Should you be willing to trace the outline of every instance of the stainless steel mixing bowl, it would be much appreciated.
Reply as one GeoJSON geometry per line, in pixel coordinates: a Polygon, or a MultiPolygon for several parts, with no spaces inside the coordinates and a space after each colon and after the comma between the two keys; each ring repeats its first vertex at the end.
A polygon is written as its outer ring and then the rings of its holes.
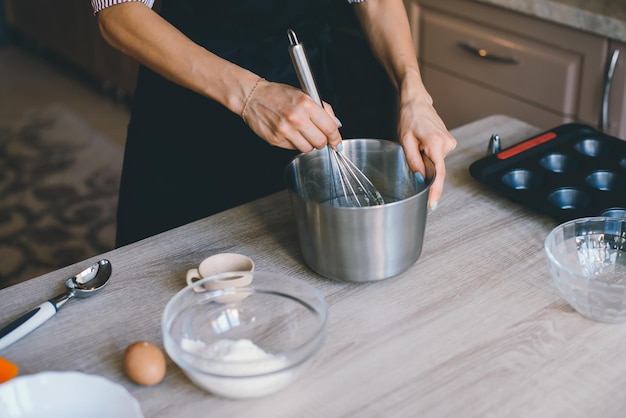
{"type": "Polygon", "coordinates": [[[413,265],[421,254],[428,208],[428,193],[435,175],[434,163],[424,157],[426,165],[426,180],[422,183],[418,182],[408,166],[402,147],[396,142],[379,139],[349,139],[343,141],[344,153],[370,178],[385,200],[384,205],[364,207],[338,207],[330,204],[334,198],[330,185],[331,169],[328,151],[324,149],[298,155],[285,168],[285,180],[297,226],[301,250],[306,264],[321,275],[331,279],[354,282],[364,282],[385,279],[398,275],[413,265]]]}

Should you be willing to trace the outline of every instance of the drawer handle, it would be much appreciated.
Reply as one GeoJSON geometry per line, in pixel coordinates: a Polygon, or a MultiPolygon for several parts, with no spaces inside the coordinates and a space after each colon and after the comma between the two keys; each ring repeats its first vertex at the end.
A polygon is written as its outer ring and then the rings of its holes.
{"type": "Polygon", "coordinates": [[[465,50],[470,52],[480,58],[497,62],[509,64],[518,64],[518,59],[511,57],[506,57],[493,54],[489,53],[486,49],[482,48],[477,48],[466,42],[460,42],[459,46],[465,50]]]}
{"type": "Polygon", "coordinates": [[[600,131],[606,131],[609,127],[609,102],[613,79],[619,56],[619,49],[615,49],[612,53],[609,62],[607,66],[607,70],[605,76],[605,80],[603,90],[603,94],[601,108],[601,122],[600,131]]]}

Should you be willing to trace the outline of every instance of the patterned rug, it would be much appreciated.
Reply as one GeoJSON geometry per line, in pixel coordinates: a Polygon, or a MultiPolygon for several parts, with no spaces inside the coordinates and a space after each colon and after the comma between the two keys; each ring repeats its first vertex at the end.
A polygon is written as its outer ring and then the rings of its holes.
{"type": "Polygon", "coordinates": [[[0,123],[0,288],[46,273],[114,248],[116,204],[123,153],[122,148],[91,128],[86,122],[69,110],[58,104],[28,112],[19,120],[8,123],[0,123]]]}

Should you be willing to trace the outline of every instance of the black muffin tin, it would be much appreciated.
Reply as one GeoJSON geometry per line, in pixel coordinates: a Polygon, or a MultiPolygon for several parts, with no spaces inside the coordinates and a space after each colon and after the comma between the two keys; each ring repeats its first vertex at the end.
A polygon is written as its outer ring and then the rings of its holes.
{"type": "Polygon", "coordinates": [[[560,221],[565,221],[581,217],[601,215],[609,209],[626,209],[626,141],[605,134],[587,125],[575,123],[570,123],[553,128],[501,151],[494,153],[474,162],[469,169],[472,176],[480,182],[502,194],[512,200],[549,215],[560,221]]]}

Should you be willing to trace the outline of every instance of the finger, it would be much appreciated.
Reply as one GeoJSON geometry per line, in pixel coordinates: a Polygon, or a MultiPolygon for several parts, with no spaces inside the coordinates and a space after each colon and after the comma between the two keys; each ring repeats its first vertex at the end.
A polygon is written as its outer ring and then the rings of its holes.
{"type": "Polygon", "coordinates": [[[445,177],[446,175],[446,169],[444,157],[446,153],[445,147],[441,146],[430,147],[426,147],[423,151],[433,163],[435,170],[435,178],[431,186],[429,194],[429,206],[431,210],[435,210],[442,195],[445,177]]]}
{"type": "Polygon", "coordinates": [[[315,149],[323,149],[329,142],[327,131],[332,131],[334,125],[334,131],[338,134],[337,128],[333,121],[328,119],[330,119],[329,115],[318,106],[316,106],[316,110],[309,114],[308,114],[294,122],[293,127],[298,130],[299,135],[288,135],[291,140],[303,138],[315,149]]]}
{"type": "Polygon", "coordinates": [[[328,144],[331,148],[336,149],[342,141],[341,135],[338,129],[343,125],[337,116],[336,116],[332,107],[329,103],[323,102],[324,109],[328,115],[330,115],[332,119],[332,123],[327,122],[323,122],[325,125],[318,125],[321,131],[326,135],[328,144]]]}
{"type": "Polygon", "coordinates": [[[408,134],[403,139],[403,145],[409,166],[419,180],[423,180],[426,176],[424,160],[423,155],[425,155],[433,162],[435,170],[435,178],[430,186],[429,197],[429,206],[431,210],[435,210],[442,195],[446,172],[444,156],[450,150],[454,148],[455,142],[445,141],[446,138],[441,138],[435,142],[435,146],[429,142],[426,146],[418,141],[412,134],[408,134]]]}
{"type": "Polygon", "coordinates": [[[328,140],[326,135],[313,123],[309,123],[299,131],[300,136],[306,140],[312,147],[319,150],[324,148],[328,144],[328,140]]]}
{"type": "Polygon", "coordinates": [[[315,149],[321,149],[331,142],[336,143],[340,142],[341,138],[331,108],[331,113],[329,113],[312,100],[309,96],[304,96],[283,120],[279,129],[292,143],[296,144],[297,140],[299,150],[305,147],[298,142],[303,138],[315,149]],[[293,130],[297,130],[300,135],[294,135],[293,130]]]}
{"type": "Polygon", "coordinates": [[[437,208],[438,204],[443,192],[444,183],[446,174],[445,164],[442,164],[437,165],[436,163],[435,166],[436,176],[431,186],[429,194],[429,206],[431,210],[435,210],[437,208]]]}
{"type": "Polygon", "coordinates": [[[286,141],[291,144],[294,148],[303,153],[307,153],[317,148],[313,145],[312,145],[308,138],[298,131],[294,131],[294,133],[285,138],[285,142],[286,141]]]}
{"type": "Polygon", "coordinates": [[[401,141],[405,154],[406,159],[410,169],[419,178],[418,174],[420,175],[422,181],[426,176],[425,167],[417,139],[411,134],[404,136],[401,141]]]}
{"type": "Polygon", "coordinates": [[[315,148],[323,148],[326,143],[326,138],[315,126],[310,119],[309,111],[312,109],[319,112],[326,113],[307,96],[303,95],[303,99],[297,105],[290,108],[289,112],[279,113],[275,111],[266,113],[266,115],[272,115],[274,120],[268,119],[268,122],[261,126],[260,133],[267,141],[273,145],[284,148],[295,149],[301,152],[309,152],[315,148]]]}

